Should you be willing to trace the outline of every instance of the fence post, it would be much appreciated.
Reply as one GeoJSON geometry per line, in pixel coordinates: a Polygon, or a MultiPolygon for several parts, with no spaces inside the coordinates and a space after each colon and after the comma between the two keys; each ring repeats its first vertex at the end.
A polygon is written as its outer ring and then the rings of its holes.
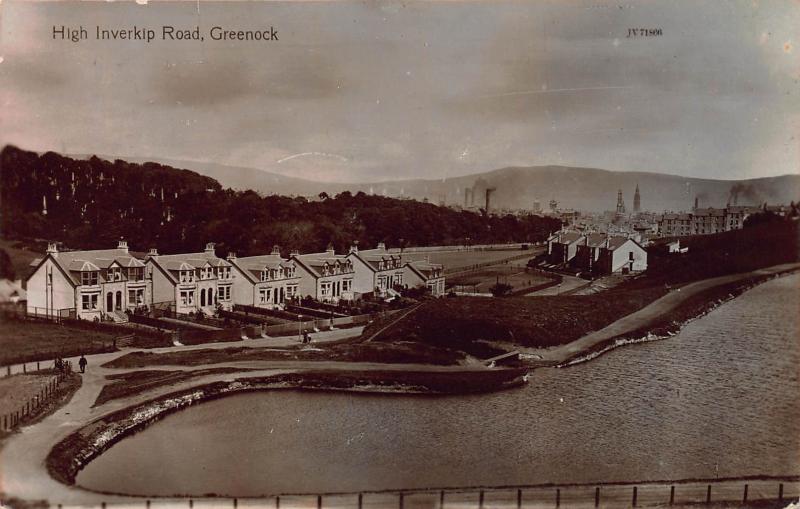
{"type": "Polygon", "coordinates": [[[321,509],[322,507],[322,497],[323,496],[319,495],[317,497],[317,509],[321,509]]]}
{"type": "Polygon", "coordinates": [[[358,509],[362,509],[363,507],[363,495],[364,494],[360,493],[358,495],[358,509]]]}
{"type": "Polygon", "coordinates": [[[706,504],[710,504],[711,500],[711,487],[710,483],[707,487],[707,493],[706,500],[706,504]]]}
{"type": "Polygon", "coordinates": [[[276,509],[279,509],[280,507],[280,495],[276,496],[276,509]]]}
{"type": "Polygon", "coordinates": [[[779,483],[779,501],[781,501],[782,503],[784,496],[783,498],[784,487],[783,483],[779,483]]]}
{"type": "Polygon", "coordinates": [[[747,504],[748,494],[748,485],[747,482],[744,486],[743,501],[743,503],[747,504]]]}
{"type": "Polygon", "coordinates": [[[560,489],[557,489],[556,492],[556,507],[560,507],[560,489]]]}
{"type": "MultiPolygon", "coordinates": [[[[595,492],[595,504],[594,502],[595,507],[598,507],[599,506],[600,498],[600,487],[596,487],[595,492]]],[[[635,506],[635,500],[633,505],[635,506]]]]}
{"type": "Polygon", "coordinates": [[[37,361],[37,371],[40,371],[40,363],[41,362],[37,361]]]}
{"type": "Polygon", "coordinates": [[[520,509],[522,505],[522,491],[523,490],[519,489],[517,491],[517,509],[520,509]]]}
{"type": "Polygon", "coordinates": [[[28,372],[26,370],[26,365],[27,364],[23,363],[23,373],[24,373],[28,372]]]}
{"type": "Polygon", "coordinates": [[[149,501],[148,499],[146,502],[146,509],[150,509],[151,503],[150,499],[149,501]]]}
{"type": "Polygon", "coordinates": [[[444,507],[445,494],[444,490],[440,490],[439,505],[440,509],[443,509],[444,507]]]}
{"type": "Polygon", "coordinates": [[[404,494],[405,493],[401,492],[399,494],[399,509],[403,509],[404,507],[404,494]]]}
{"type": "Polygon", "coordinates": [[[484,490],[480,490],[479,495],[479,508],[482,509],[483,509],[484,505],[484,490]]]}
{"type": "Polygon", "coordinates": [[[675,492],[675,486],[671,486],[670,491],[670,498],[669,505],[673,505],[674,504],[675,492]]]}

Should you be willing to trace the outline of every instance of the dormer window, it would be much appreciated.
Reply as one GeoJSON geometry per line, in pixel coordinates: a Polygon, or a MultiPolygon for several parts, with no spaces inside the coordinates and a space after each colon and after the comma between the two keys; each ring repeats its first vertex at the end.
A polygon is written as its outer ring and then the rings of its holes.
{"type": "Polygon", "coordinates": [[[122,271],[120,267],[112,267],[107,270],[107,279],[109,282],[118,281],[122,281],[122,271]]]}
{"type": "Polygon", "coordinates": [[[128,281],[140,281],[144,279],[144,267],[129,267],[128,270],[128,281]]]}
{"type": "Polygon", "coordinates": [[[98,285],[98,271],[82,271],[81,274],[81,285],[98,285]]]}
{"type": "Polygon", "coordinates": [[[186,283],[193,282],[195,279],[195,274],[193,270],[183,270],[181,271],[180,272],[180,282],[182,283],[186,283]]]}

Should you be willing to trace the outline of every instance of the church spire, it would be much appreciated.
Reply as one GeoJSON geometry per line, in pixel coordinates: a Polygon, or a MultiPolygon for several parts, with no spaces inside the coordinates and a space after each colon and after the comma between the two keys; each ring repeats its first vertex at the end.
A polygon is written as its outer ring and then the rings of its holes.
{"type": "Polygon", "coordinates": [[[638,183],[637,183],[634,196],[634,203],[633,205],[634,209],[634,213],[638,213],[641,212],[641,204],[640,193],[638,183]]]}

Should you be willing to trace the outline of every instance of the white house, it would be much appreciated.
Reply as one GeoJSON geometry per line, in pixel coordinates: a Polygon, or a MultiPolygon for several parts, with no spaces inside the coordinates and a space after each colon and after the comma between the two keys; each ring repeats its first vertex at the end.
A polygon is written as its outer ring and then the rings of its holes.
{"type": "Polygon", "coordinates": [[[97,320],[106,319],[117,321],[128,321],[124,311],[152,302],[152,282],[145,277],[144,263],[129,253],[127,242],[121,240],[116,249],[59,252],[56,244],[51,243],[44,258],[33,261],[35,269],[27,281],[27,314],[54,316],[71,316],[83,319],[97,320]]]}
{"type": "Polygon", "coordinates": [[[426,261],[419,260],[417,261],[409,261],[404,265],[405,273],[405,282],[410,287],[417,287],[424,286],[428,288],[433,296],[441,296],[445,294],[445,279],[442,264],[433,264],[426,261]]]}
{"type": "Polygon", "coordinates": [[[406,272],[401,254],[389,253],[386,249],[384,243],[379,243],[375,249],[363,250],[359,251],[356,246],[351,247],[350,252],[346,258],[352,262],[355,271],[354,282],[354,290],[357,296],[371,293],[378,297],[386,297],[394,294],[393,287],[398,286],[404,286],[406,272]]]}
{"type": "Polygon", "coordinates": [[[227,259],[232,266],[234,278],[233,287],[233,302],[237,304],[261,307],[273,309],[284,307],[285,301],[294,297],[298,292],[300,278],[294,260],[282,258],[277,247],[272,250],[272,254],[246,257],[238,257],[234,254],[230,254],[227,259]]]}
{"type": "Polygon", "coordinates": [[[647,251],[638,243],[632,239],[624,237],[611,237],[606,239],[605,243],[600,249],[600,254],[595,264],[597,271],[605,274],[639,272],[643,271],[647,269],[647,251]]]}
{"type": "Polygon", "coordinates": [[[145,265],[148,276],[152,279],[153,291],[153,304],[173,304],[176,312],[186,314],[198,311],[212,315],[218,305],[229,310],[233,304],[233,278],[231,263],[216,256],[214,244],[209,242],[203,252],[182,254],[160,255],[153,248],[146,256],[145,265]]]}
{"type": "Polygon", "coordinates": [[[300,277],[298,285],[298,290],[300,297],[309,296],[319,301],[337,303],[341,300],[353,301],[355,297],[353,289],[355,274],[353,263],[346,255],[337,255],[331,245],[325,252],[304,254],[293,253],[290,259],[295,263],[297,272],[300,277]]]}

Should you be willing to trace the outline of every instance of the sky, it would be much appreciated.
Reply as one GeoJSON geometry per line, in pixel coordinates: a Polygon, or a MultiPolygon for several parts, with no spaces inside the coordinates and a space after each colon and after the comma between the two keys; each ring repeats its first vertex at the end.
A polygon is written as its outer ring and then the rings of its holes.
{"type": "Polygon", "coordinates": [[[297,2],[27,2],[0,0],[0,143],[38,151],[210,162],[249,167],[313,180],[346,182],[451,177],[511,166],[550,165],[586,166],[621,171],[651,171],[698,177],[734,179],[800,173],[800,3],[796,1],[639,1],[612,3],[583,1],[297,2]],[[162,25],[199,29],[205,41],[93,41],[96,25],[109,29],[149,27],[160,37],[162,25]],[[276,29],[278,41],[212,41],[208,32],[214,25],[236,30],[276,29]],[[86,28],[91,38],[76,43],[52,37],[53,27],[86,28]],[[627,38],[630,28],[661,28],[661,36],[627,38]]]}

